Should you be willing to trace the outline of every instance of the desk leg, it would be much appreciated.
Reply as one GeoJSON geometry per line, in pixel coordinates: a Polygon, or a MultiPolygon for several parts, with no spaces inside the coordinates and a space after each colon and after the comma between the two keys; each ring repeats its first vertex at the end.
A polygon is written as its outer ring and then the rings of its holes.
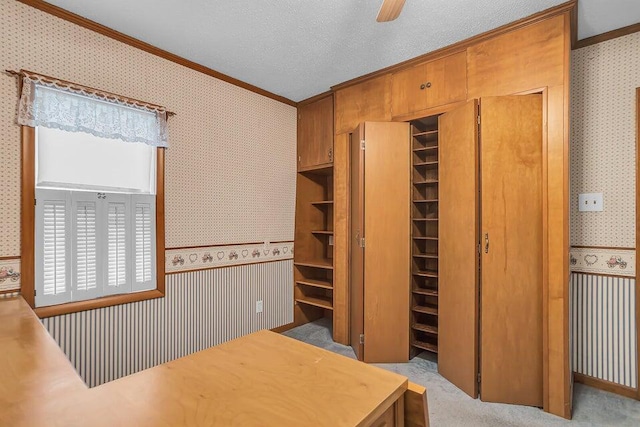
{"type": "Polygon", "coordinates": [[[397,427],[404,427],[405,423],[404,422],[404,395],[403,395],[394,403],[395,423],[394,425],[397,427]]]}

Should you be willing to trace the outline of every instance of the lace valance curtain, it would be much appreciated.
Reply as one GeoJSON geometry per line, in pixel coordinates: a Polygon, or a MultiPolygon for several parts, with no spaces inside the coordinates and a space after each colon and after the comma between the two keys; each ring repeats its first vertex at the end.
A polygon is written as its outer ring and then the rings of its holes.
{"type": "Polygon", "coordinates": [[[128,142],[140,142],[157,147],[167,147],[167,112],[163,107],[139,103],[130,99],[32,73],[22,70],[20,74],[23,82],[18,111],[18,124],[33,127],[40,126],[59,129],[72,132],[85,132],[100,137],[122,140],[128,142]]]}

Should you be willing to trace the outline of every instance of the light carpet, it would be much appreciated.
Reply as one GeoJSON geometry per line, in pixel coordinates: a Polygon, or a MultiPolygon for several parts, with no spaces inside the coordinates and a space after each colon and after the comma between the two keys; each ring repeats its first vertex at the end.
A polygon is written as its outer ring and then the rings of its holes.
{"type": "MultiPolygon", "coordinates": [[[[424,352],[407,363],[387,364],[376,364],[381,368],[406,376],[411,381],[427,388],[428,405],[431,425],[435,427],[460,426],[563,426],[621,426],[640,427],[640,402],[579,384],[574,385],[574,401],[573,420],[569,421],[544,412],[540,409],[531,407],[483,402],[478,399],[472,399],[438,374],[436,361],[429,353],[424,352]]],[[[285,332],[284,335],[351,358],[355,358],[353,348],[332,342],[331,323],[327,318],[315,322],[306,324],[285,332]]]]}

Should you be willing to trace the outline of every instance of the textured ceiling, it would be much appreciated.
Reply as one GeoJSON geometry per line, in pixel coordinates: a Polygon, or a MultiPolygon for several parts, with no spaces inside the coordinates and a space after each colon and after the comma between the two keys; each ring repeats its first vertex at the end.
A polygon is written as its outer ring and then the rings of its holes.
{"type": "MultiPolygon", "coordinates": [[[[562,3],[566,0],[407,0],[399,19],[388,23],[376,23],[376,16],[382,0],[114,0],[104,1],[68,0],[48,0],[53,4],[165,50],[276,94],[298,101],[328,90],[331,86],[443,47],[562,3]]],[[[586,23],[579,22],[580,39],[640,21],[640,0],[579,0],[579,15],[586,23]]]]}
{"type": "Polygon", "coordinates": [[[578,39],[582,39],[634,24],[640,23],[640,0],[579,0],[578,15],[578,39]]]}

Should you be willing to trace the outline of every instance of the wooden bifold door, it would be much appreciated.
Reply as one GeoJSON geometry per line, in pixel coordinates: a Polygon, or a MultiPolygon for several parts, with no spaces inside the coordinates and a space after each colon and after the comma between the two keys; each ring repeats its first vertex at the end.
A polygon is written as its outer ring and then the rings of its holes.
{"type": "Polygon", "coordinates": [[[351,135],[351,244],[350,280],[351,284],[351,344],[358,358],[367,362],[407,362],[409,353],[409,281],[410,259],[410,140],[408,123],[364,122],[351,135]]]}
{"type": "Polygon", "coordinates": [[[539,406],[543,405],[542,294],[542,124],[542,95],[531,95],[482,98],[444,114],[439,119],[440,210],[439,215],[439,343],[438,369],[442,375],[471,396],[487,401],[539,406]]]}

